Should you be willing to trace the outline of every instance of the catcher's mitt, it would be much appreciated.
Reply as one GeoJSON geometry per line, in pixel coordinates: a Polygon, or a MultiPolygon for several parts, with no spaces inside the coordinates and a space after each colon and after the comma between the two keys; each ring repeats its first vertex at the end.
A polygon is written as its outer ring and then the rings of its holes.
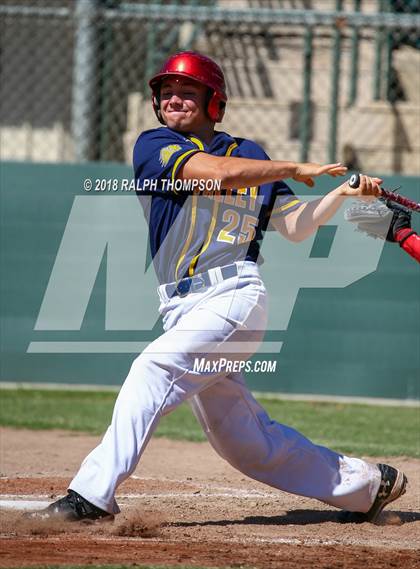
{"type": "Polygon", "coordinates": [[[406,208],[398,204],[380,199],[368,203],[360,201],[352,204],[344,213],[344,218],[348,221],[357,224],[357,230],[365,233],[374,238],[386,239],[388,241],[395,242],[395,235],[398,230],[404,228],[409,228],[411,221],[411,212],[406,208]]]}

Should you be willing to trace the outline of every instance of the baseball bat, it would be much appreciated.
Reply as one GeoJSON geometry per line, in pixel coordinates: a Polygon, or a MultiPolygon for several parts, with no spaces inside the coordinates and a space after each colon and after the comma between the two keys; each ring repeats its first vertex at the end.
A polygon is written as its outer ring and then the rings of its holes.
{"type": "MultiPolygon", "coordinates": [[[[383,198],[397,203],[413,211],[420,212],[420,204],[406,197],[381,188],[381,194],[383,198]]],[[[360,184],[360,174],[357,173],[352,175],[348,183],[353,188],[357,188],[360,184]]]]}

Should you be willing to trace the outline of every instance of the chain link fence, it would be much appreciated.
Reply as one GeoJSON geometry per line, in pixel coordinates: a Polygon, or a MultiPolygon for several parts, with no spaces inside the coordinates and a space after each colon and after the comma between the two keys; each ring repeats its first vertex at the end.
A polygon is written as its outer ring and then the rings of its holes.
{"type": "Polygon", "coordinates": [[[321,161],[343,160],[349,167],[372,173],[420,174],[420,2],[416,0],[168,0],[143,2],[124,0],[2,0],[0,7],[0,159],[5,160],[56,162],[111,161],[130,163],[133,144],[141,130],[159,126],[151,107],[147,80],[169,54],[182,49],[195,49],[215,58],[224,69],[228,86],[229,102],[222,128],[234,135],[255,139],[263,145],[272,158],[321,161]]]}

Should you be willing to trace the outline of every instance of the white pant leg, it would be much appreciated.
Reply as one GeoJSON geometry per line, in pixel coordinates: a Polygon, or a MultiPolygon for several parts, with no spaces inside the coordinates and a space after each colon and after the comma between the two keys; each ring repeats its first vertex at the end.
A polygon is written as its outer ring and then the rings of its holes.
{"type": "Polygon", "coordinates": [[[370,509],[379,487],[380,477],[378,469],[362,460],[341,455],[325,447],[316,445],[294,429],[271,420],[265,411],[248,390],[241,376],[237,374],[220,380],[194,396],[190,403],[210,442],[217,452],[237,469],[252,478],[284,491],[317,499],[334,506],[351,511],[365,512],[370,509]]]}
{"type": "Polygon", "coordinates": [[[105,434],[102,441],[84,460],[70,487],[95,505],[111,513],[119,512],[114,496],[116,488],[133,472],[148,441],[162,416],[218,379],[221,374],[216,372],[194,372],[193,365],[195,356],[204,357],[209,360],[220,358],[227,343],[243,339],[244,333],[252,346],[249,353],[243,353],[242,357],[246,358],[254,351],[263,334],[261,322],[265,317],[265,296],[263,288],[258,285],[242,286],[240,291],[230,290],[228,283],[203,294],[203,302],[199,302],[200,296],[174,299],[176,317],[172,318],[174,324],[172,328],[156,340],[135,360],[116,400],[111,424],[105,434]],[[229,307],[229,319],[226,318],[226,310],[220,308],[224,304],[229,307]],[[183,313],[185,303],[187,312],[183,313]]]}

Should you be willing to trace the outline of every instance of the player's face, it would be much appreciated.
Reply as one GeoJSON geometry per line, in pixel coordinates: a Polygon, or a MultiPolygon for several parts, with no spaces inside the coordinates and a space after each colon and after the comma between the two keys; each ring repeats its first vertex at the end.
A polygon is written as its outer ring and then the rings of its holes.
{"type": "Polygon", "coordinates": [[[164,121],[169,128],[182,132],[196,132],[202,128],[206,123],[212,123],[205,113],[205,103],[207,87],[195,81],[185,78],[170,77],[162,82],[160,94],[161,101],[160,108],[164,121]]]}

